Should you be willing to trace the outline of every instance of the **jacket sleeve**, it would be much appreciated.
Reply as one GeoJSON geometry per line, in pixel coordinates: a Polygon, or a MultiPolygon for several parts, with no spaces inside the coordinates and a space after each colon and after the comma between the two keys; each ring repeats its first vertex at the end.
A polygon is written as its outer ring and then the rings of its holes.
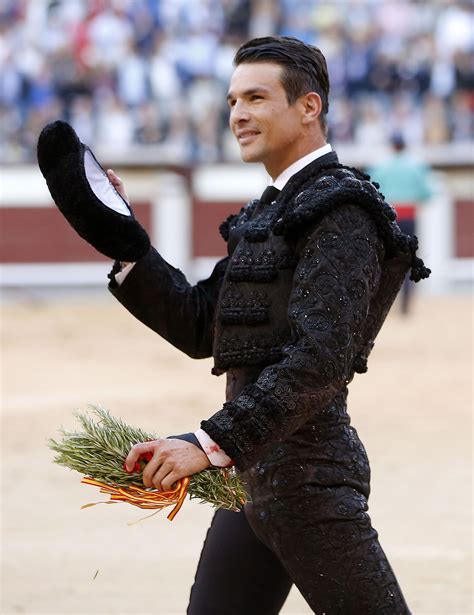
{"type": "Polygon", "coordinates": [[[264,368],[256,383],[247,385],[238,397],[228,403],[208,420],[202,422],[201,427],[235,461],[238,468],[243,471],[253,465],[298,429],[313,415],[323,411],[337,394],[344,389],[352,377],[354,357],[363,342],[361,332],[367,316],[371,299],[376,292],[380,280],[383,246],[368,215],[358,207],[346,204],[328,215],[299,242],[299,261],[296,268],[288,308],[288,315],[291,331],[291,340],[283,348],[283,358],[277,363],[264,368]]]}
{"type": "Polygon", "coordinates": [[[166,262],[155,249],[151,248],[147,254],[139,260],[120,286],[109,285],[110,292],[139,320],[172,344],[193,358],[205,358],[212,355],[214,310],[227,265],[227,257],[218,262],[209,278],[191,286],[183,273],[166,262]]]}

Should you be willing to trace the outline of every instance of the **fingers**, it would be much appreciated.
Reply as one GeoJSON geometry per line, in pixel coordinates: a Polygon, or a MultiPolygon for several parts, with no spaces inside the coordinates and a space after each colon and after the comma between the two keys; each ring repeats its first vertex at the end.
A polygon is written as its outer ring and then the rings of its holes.
{"type": "Polygon", "coordinates": [[[127,203],[129,202],[127,193],[126,193],[124,185],[121,179],[111,168],[106,171],[108,177],[110,181],[117,191],[127,203]]]}
{"type": "Polygon", "coordinates": [[[165,476],[171,469],[167,463],[166,468],[163,467],[163,460],[161,457],[159,450],[155,450],[154,456],[147,464],[143,472],[142,478],[145,486],[149,488],[154,487],[161,490],[161,478],[165,476]]]}
{"type": "Polygon", "coordinates": [[[126,465],[127,471],[132,472],[138,466],[137,471],[140,471],[139,459],[147,461],[142,477],[144,485],[148,488],[154,487],[160,491],[172,489],[175,482],[180,479],[206,469],[210,464],[209,459],[196,445],[177,439],[159,439],[153,441],[141,443],[134,445],[126,458],[126,465]]]}
{"type": "Polygon", "coordinates": [[[184,478],[185,477],[180,475],[175,472],[170,472],[166,477],[162,479],[161,484],[161,490],[163,491],[167,491],[174,490],[176,484],[175,484],[180,478],[184,478]]]}
{"type": "Polygon", "coordinates": [[[157,444],[160,440],[153,440],[155,441],[150,441],[136,444],[132,447],[127,456],[125,462],[125,466],[128,473],[134,471],[135,466],[141,456],[151,452],[152,456],[155,452],[157,444]]]}
{"type": "Polygon", "coordinates": [[[163,440],[156,440],[152,441],[140,443],[133,446],[128,455],[125,462],[125,467],[128,472],[139,471],[138,461],[144,458],[148,462],[144,468],[142,477],[143,483],[147,488],[155,488],[161,491],[168,490],[173,483],[182,476],[177,476],[175,465],[172,461],[166,461],[163,453],[160,449],[160,443],[163,440]]]}
{"type": "Polygon", "coordinates": [[[112,184],[116,187],[122,184],[122,181],[112,169],[108,169],[107,171],[107,175],[112,184]]]}
{"type": "Polygon", "coordinates": [[[181,477],[176,471],[176,469],[173,469],[173,465],[166,462],[159,466],[159,467],[155,473],[151,477],[151,479],[147,479],[148,485],[146,484],[144,478],[144,484],[149,487],[153,487],[160,491],[167,491],[172,488],[173,483],[181,477]]]}

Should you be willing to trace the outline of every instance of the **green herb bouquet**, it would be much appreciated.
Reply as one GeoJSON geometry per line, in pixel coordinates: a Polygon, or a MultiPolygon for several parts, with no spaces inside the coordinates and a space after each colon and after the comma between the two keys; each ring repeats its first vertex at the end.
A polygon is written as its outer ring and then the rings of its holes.
{"type": "MultiPolygon", "coordinates": [[[[247,500],[247,495],[237,472],[232,468],[211,468],[177,481],[173,489],[165,492],[144,488],[142,481],[142,472],[152,453],[144,454],[136,464],[134,473],[130,474],[124,469],[124,461],[130,449],[135,443],[158,439],[157,436],[131,426],[113,416],[105,409],[99,406],[89,406],[99,420],[94,420],[89,414],[76,411],[75,415],[82,427],[82,431],[68,431],[63,428],[60,432],[62,437],[60,440],[49,439],[48,446],[57,454],[53,462],[77,471],[84,475],[83,483],[99,487],[102,493],[107,493],[111,497],[106,503],[125,502],[144,509],[161,509],[167,506],[175,505],[168,517],[171,521],[179,510],[187,494],[192,499],[196,498],[215,507],[236,511],[240,509],[247,500]]],[[[94,505],[86,504],[83,508],[94,505]]]]}

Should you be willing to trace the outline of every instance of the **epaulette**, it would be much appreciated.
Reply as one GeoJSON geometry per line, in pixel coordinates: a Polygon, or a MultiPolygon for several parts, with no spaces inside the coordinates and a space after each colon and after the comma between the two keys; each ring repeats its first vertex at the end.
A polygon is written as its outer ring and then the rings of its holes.
{"type": "Polygon", "coordinates": [[[333,175],[324,175],[304,188],[296,194],[291,203],[282,203],[283,215],[277,219],[273,229],[275,233],[285,235],[292,232],[298,228],[316,221],[338,206],[349,202],[367,209],[378,209],[389,223],[396,219],[396,214],[393,208],[388,204],[370,181],[358,179],[347,170],[336,171],[333,175]]]}
{"type": "Polygon", "coordinates": [[[396,212],[386,201],[378,189],[378,184],[371,182],[368,176],[357,171],[340,165],[327,171],[317,179],[311,178],[299,185],[297,190],[292,190],[287,194],[282,193],[279,212],[271,229],[275,235],[291,236],[297,234],[300,229],[316,224],[337,207],[349,204],[356,205],[366,211],[374,222],[385,247],[385,258],[390,259],[402,253],[410,253],[411,263],[411,280],[418,281],[429,276],[430,271],[416,255],[418,244],[417,237],[404,234],[396,223],[396,212]]]}

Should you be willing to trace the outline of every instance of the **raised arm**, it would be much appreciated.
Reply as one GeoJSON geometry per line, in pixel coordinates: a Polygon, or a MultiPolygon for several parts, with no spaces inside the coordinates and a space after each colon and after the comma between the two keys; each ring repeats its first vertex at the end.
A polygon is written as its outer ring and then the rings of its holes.
{"type": "Polygon", "coordinates": [[[209,278],[193,286],[189,284],[183,273],[166,262],[155,249],[151,248],[147,254],[138,261],[119,287],[112,282],[109,286],[110,291],[134,316],[179,349],[194,358],[204,358],[212,355],[213,328],[214,311],[219,291],[227,265],[227,258],[218,262],[209,278]]]}
{"type": "Polygon", "coordinates": [[[113,171],[105,172],[87,145],[83,144],[71,126],[60,120],[46,126],[39,137],[37,152],[39,165],[54,201],[58,208],[78,234],[98,251],[116,261],[136,262],[120,289],[112,276],[110,288],[114,295],[139,319],[177,347],[193,357],[206,357],[212,354],[212,324],[214,308],[222,279],[226,268],[226,259],[220,262],[209,279],[194,286],[190,285],[182,273],[164,261],[160,255],[151,247],[148,235],[133,214],[123,184],[113,171]]]}
{"type": "MultiPolygon", "coordinates": [[[[121,269],[124,264],[117,261],[110,276],[109,291],[137,318],[175,346],[193,358],[209,357],[212,353],[212,327],[215,306],[227,263],[227,258],[217,264],[210,278],[193,286],[189,284],[183,273],[166,262],[153,247],[142,259],[130,266],[125,279],[119,284],[115,273],[115,269],[121,269]]],[[[117,191],[128,204],[129,199],[122,181],[110,168],[107,172],[110,181],[117,191]]]]}

